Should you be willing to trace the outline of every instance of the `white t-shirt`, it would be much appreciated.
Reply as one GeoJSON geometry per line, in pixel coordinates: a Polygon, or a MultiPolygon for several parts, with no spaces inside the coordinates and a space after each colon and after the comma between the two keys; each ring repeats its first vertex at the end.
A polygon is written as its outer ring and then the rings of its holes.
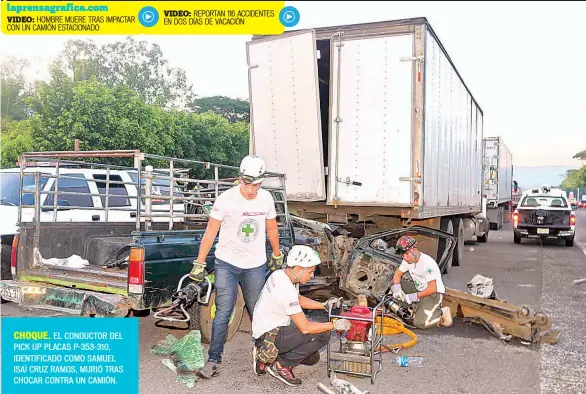
{"type": "Polygon", "coordinates": [[[255,199],[249,201],[243,197],[238,185],[219,195],[214,204],[210,216],[215,219],[222,221],[219,233],[219,240],[216,246],[215,253],[216,258],[243,269],[257,268],[267,262],[266,239],[266,219],[275,219],[276,213],[274,199],[269,191],[260,188],[255,199]]]}
{"type": "Polygon", "coordinates": [[[265,333],[277,327],[287,326],[291,324],[290,315],[303,312],[299,302],[299,295],[297,290],[283,269],[275,271],[267,280],[260,294],[254,310],[252,322],[252,336],[256,339],[265,333]]]}
{"type": "Polygon", "coordinates": [[[424,290],[428,287],[428,282],[435,280],[436,282],[437,292],[443,294],[445,293],[445,289],[439,268],[435,260],[427,254],[421,252],[420,258],[418,262],[413,264],[409,264],[404,259],[398,269],[404,273],[408,271],[413,279],[415,286],[419,292],[424,290]]]}

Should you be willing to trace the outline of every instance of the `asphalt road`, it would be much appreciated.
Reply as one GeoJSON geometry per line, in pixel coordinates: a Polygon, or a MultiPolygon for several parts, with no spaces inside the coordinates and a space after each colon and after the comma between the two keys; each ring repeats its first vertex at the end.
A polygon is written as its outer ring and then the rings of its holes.
{"type": "MultiPolygon", "coordinates": [[[[410,393],[435,392],[466,393],[586,393],[586,284],[576,285],[572,283],[575,279],[586,278],[586,210],[578,211],[577,239],[574,247],[559,246],[552,240],[543,245],[537,240],[523,240],[522,245],[514,245],[510,224],[500,231],[491,231],[488,243],[467,245],[465,253],[465,265],[453,268],[444,278],[446,286],[465,291],[467,282],[478,273],[493,279],[498,296],[518,305],[527,305],[533,310],[541,310],[552,318],[554,328],[563,330],[560,340],[556,345],[545,344],[528,346],[519,342],[503,343],[480,327],[466,324],[457,318],[451,328],[416,331],[419,344],[401,354],[425,356],[422,368],[401,368],[391,363],[391,356],[386,354],[383,368],[372,386],[368,380],[343,375],[339,377],[350,381],[360,389],[375,393],[399,392],[410,393]]],[[[260,377],[254,375],[251,368],[251,345],[249,333],[239,332],[226,346],[221,375],[208,381],[200,380],[193,391],[175,380],[175,375],[161,363],[162,357],[151,354],[151,347],[170,333],[179,337],[188,332],[183,329],[158,328],[151,316],[140,321],[140,394],[216,393],[317,393],[317,382],[328,383],[324,357],[317,366],[296,368],[296,374],[305,382],[301,388],[290,388],[268,375],[260,377]]],[[[56,315],[55,313],[21,309],[13,304],[2,304],[2,315],[56,315]]],[[[393,337],[387,341],[402,342],[407,338],[393,337]]]]}

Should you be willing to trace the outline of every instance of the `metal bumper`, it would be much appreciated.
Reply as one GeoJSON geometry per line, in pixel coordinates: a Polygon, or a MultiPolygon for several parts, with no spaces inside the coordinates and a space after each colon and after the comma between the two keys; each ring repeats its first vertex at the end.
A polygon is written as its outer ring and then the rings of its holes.
{"type": "Polygon", "coordinates": [[[69,288],[36,282],[19,281],[9,280],[4,280],[0,282],[0,295],[4,300],[15,302],[24,307],[32,308],[47,309],[76,315],[87,316],[92,315],[108,317],[126,316],[131,306],[127,297],[123,295],[115,294],[107,294],[69,288]]]}
{"type": "Polygon", "coordinates": [[[567,237],[571,237],[574,235],[574,231],[570,229],[565,229],[549,228],[545,227],[543,228],[534,227],[529,228],[517,228],[513,231],[518,234],[524,237],[530,238],[547,237],[555,237],[560,238],[567,237]],[[546,228],[548,232],[543,232],[546,228]]]}

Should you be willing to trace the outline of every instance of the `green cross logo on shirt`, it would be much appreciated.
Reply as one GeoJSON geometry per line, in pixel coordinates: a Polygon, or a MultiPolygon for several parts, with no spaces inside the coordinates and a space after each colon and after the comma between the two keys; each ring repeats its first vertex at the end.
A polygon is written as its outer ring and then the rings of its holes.
{"type": "Polygon", "coordinates": [[[247,238],[250,237],[251,234],[254,233],[254,229],[251,227],[250,223],[247,223],[246,226],[241,229],[242,233],[244,233],[247,238]]]}
{"type": "Polygon", "coordinates": [[[255,241],[259,234],[259,224],[256,220],[252,219],[247,219],[242,221],[238,227],[237,235],[240,240],[245,243],[250,243],[255,241]]]}
{"type": "Polygon", "coordinates": [[[432,273],[432,269],[430,267],[429,269],[428,267],[427,272],[431,274],[432,273]]]}

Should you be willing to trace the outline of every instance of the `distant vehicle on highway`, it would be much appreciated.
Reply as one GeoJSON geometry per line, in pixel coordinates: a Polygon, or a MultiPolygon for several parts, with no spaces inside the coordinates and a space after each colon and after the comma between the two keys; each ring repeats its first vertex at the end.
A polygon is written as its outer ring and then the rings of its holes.
{"type": "Polygon", "coordinates": [[[540,188],[530,189],[524,192],[519,205],[513,214],[514,238],[514,243],[519,244],[522,238],[556,238],[565,240],[565,246],[573,246],[575,236],[576,220],[576,215],[569,202],[565,192],[559,189],[553,189],[547,185],[544,185],[540,188]]]}

